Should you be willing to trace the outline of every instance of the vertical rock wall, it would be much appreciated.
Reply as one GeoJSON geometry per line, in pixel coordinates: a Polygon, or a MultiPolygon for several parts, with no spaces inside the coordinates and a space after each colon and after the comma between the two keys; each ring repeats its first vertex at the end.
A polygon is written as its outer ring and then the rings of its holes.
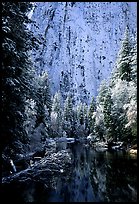
{"type": "Polygon", "coordinates": [[[136,23],[137,10],[136,12],[137,2],[38,2],[31,18],[36,21],[36,26],[32,26],[31,29],[36,35],[41,33],[45,40],[45,41],[38,51],[31,54],[38,71],[47,70],[49,75],[53,94],[60,89],[64,98],[69,90],[74,94],[76,102],[80,101],[84,102],[88,102],[93,94],[96,97],[98,88],[102,79],[106,79],[109,77],[115,62],[125,30],[126,26],[129,26],[131,36],[134,38],[137,26],[136,23]]]}

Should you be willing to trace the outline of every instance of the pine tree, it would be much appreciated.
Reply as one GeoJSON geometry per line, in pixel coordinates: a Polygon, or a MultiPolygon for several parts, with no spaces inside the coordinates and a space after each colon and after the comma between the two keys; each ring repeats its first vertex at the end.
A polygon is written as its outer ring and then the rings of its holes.
{"type": "Polygon", "coordinates": [[[117,136],[115,130],[114,124],[113,123],[112,110],[112,106],[113,104],[110,93],[108,92],[106,96],[105,95],[104,103],[104,107],[103,111],[104,115],[104,124],[106,128],[106,133],[107,139],[109,138],[113,138],[115,135],[115,140],[117,140],[117,136]]]}
{"type": "Polygon", "coordinates": [[[84,118],[84,124],[86,132],[88,132],[88,106],[85,104],[83,104],[83,108],[84,118]]]}
{"type": "Polygon", "coordinates": [[[100,140],[107,140],[106,135],[106,128],[104,124],[104,110],[105,100],[107,95],[109,91],[109,88],[105,80],[103,80],[100,85],[98,95],[96,99],[96,112],[93,118],[94,120],[94,132],[100,140]]]}
{"type": "Polygon", "coordinates": [[[94,133],[94,125],[95,121],[93,117],[93,115],[96,109],[96,104],[93,96],[92,99],[92,100],[90,104],[88,116],[88,121],[89,129],[89,133],[94,133]]]}
{"type": "Polygon", "coordinates": [[[10,2],[2,2],[2,36],[1,34],[2,42],[2,103],[2,116],[1,114],[2,122],[1,120],[2,126],[1,130],[2,136],[2,142],[1,140],[2,151],[4,151],[11,156],[11,155],[15,156],[16,152],[21,153],[24,149],[23,145],[28,142],[28,138],[25,131],[24,127],[25,113],[25,102],[27,98],[29,98],[33,91],[33,86],[32,81],[33,77],[31,72],[32,68],[31,62],[29,58],[29,53],[28,51],[32,49],[34,40],[32,33],[27,29],[27,25],[30,21],[27,16],[27,14],[31,8],[31,4],[28,2],[16,2],[18,3],[10,2]]]}
{"type": "Polygon", "coordinates": [[[131,73],[131,79],[137,86],[137,44],[136,42],[133,48],[132,48],[130,53],[131,57],[130,61],[131,73]]]}
{"type": "Polygon", "coordinates": [[[73,116],[73,109],[72,98],[70,94],[69,93],[65,101],[64,110],[64,118],[67,122],[68,121],[72,122],[73,116]]]}
{"type": "Polygon", "coordinates": [[[131,77],[132,81],[129,83],[128,87],[128,91],[129,99],[128,103],[125,103],[123,107],[125,111],[127,119],[125,127],[129,132],[129,128],[131,128],[132,137],[130,137],[130,141],[133,141],[135,144],[137,141],[137,43],[135,43],[135,44],[131,51],[131,58],[130,62],[131,70],[131,77]]]}
{"type": "Polygon", "coordinates": [[[130,128],[126,129],[125,126],[127,122],[127,118],[125,112],[123,108],[123,104],[125,103],[124,91],[122,92],[119,89],[119,93],[121,92],[121,94],[119,96],[115,91],[113,86],[113,89],[109,89],[109,90],[105,98],[103,111],[104,117],[104,124],[106,129],[105,133],[106,137],[106,139],[112,139],[115,141],[119,140],[122,141],[126,141],[130,138],[131,134],[131,132],[130,128]],[[122,99],[121,100],[121,101],[118,100],[122,99]]]}
{"type": "Polygon", "coordinates": [[[108,138],[104,138],[106,130],[105,126],[104,125],[104,119],[103,106],[98,104],[97,103],[96,109],[96,113],[95,111],[93,117],[95,121],[94,128],[94,132],[97,137],[99,140],[103,140],[103,141],[107,139],[108,138]]]}
{"type": "Polygon", "coordinates": [[[125,33],[124,38],[122,42],[121,48],[119,52],[117,61],[116,66],[116,68],[114,74],[114,79],[116,78],[120,78],[122,80],[131,81],[131,68],[130,64],[131,52],[130,54],[131,48],[130,38],[129,35],[129,30],[127,26],[125,33]]]}
{"type": "Polygon", "coordinates": [[[42,133],[42,140],[45,140],[49,133],[50,119],[51,108],[52,104],[50,91],[49,84],[48,76],[47,72],[45,72],[43,73],[37,77],[37,84],[36,99],[35,98],[36,106],[36,113],[37,111],[36,118],[36,123],[35,128],[39,127],[39,125],[43,124],[44,128],[44,131],[42,133]]]}
{"type": "Polygon", "coordinates": [[[97,109],[95,119],[95,133],[107,138],[104,139],[112,138],[116,141],[119,140],[128,142],[133,140],[132,135],[133,133],[134,137],[134,142],[135,140],[136,128],[135,123],[136,125],[136,112],[134,107],[133,109],[133,103],[136,108],[136,90],[137,78],[136,74],[137,70],[137,50],[136,45],[132,48],[129,37],[128,29],[126,29],[124,40],[123,40],[121,49],[119,53],[117,63],[116,61],[116,66],[113,72],[110,80],[110,84],[106,85],[105,81],[101,84],[99,89],[99,93],[97,97],[97,109]],[[130,117],[130,122],[129,120],[130,117]]]}
{"type": "Polygon", "coordinates": [[[36,115],[36,111],[35,107],[36,105],[34,100],[30,99],[29,98],[26,102],[25,115],[26,113],[26,119],[24,123],[24,126],[28,136],[30,136],[32,134],[35,127],[36,115]]]}
{"type": "Polygon", "coordinates": [[[73,137],[73,134],[74,130],[73,132],[74,127],[73,114],[73,107],[71,94],[69,93],[65,101],[64,106],[64,113],[63,117],[64,129],[67,133],[67,134],[69,137],[73,137]]]}
{"type": "Polygon", "coordinates": [[[77,117],[81,126],[82,125],[84,124],[84,114],[83,105],[81,102],[77,107],[77,117]]]}
{"type": "Polygon", "coordinates": [[[61,95],[58,91],[54,96],[52,105],[51,120],[51,127],[53,136],[62,136],[62,117],[61,102],[61,95]]]}
{"type": "Polygon", "coordinates": [[[76,111],[77,116],[75,120],[74,118],[74,124],[76,125],[74,125],[76,128],[75,134],[76,138],[78,138],[83,137],[87,135],[87,129],[86,131],[87,127],[87,121],[88,123],[87,118],[87,110],[85,104],[84,105],[81,101],[77,106],[76,111]]]}
{"type": "Polygon", "coordinates": [[[106,80],[103,80],[100,85],[97,98],[96,99],[96,103],[103,106],[104,104],[105,97],[107,94],[108,90],[108,86],[106,80]]]}

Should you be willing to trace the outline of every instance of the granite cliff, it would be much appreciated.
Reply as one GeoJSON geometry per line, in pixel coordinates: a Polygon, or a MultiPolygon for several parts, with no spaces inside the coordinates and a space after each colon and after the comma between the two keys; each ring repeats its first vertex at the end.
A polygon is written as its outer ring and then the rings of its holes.
{"type": "Polygon", "coordinates": [[[32,57],[38,73],[44,70],[47,70],[50,79],[52,95],[53,94],[60,89],[64,99],[65,99],[68,92],[71,91],[75,97],[75,101],[89,102],[92,95],[96,96],[100,83],[104,79],[108,79],[114,66],[119,49],[122,41],[126,26],[129,27],[131,37],[135,38],[136,28],[136,18],[137,14],[136,7],[137,7],[136,2],[36,2],[34,10],[31,18],[36,21],[36,26],[32,26],[31,29],[36,35],[43,34],[44,42],[36,52],[32,53],[32,57]]]}

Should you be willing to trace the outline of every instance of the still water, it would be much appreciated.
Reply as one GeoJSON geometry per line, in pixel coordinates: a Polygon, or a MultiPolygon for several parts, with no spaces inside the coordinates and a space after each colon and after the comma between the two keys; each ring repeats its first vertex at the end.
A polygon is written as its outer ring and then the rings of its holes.
{"type": "Polygon", "coordinates": [[[31,176],[27,180],[27,176],[20,181],[16,180],[8,184],[3,185],[3,191],[2,195],[6,204],[9,198],[11,202],[18,201],[18,203],[22,202],[89,202],[137,202],[137,158],[121,151],[117,152],[109,152],[100,150],[96,150],[96,148],[91,147],[86,144],[72,144],[68,150],[71,157],[71,163],[69,167],[63,173],[54,175],[51,182],[54,184],[52,187],[48,187],[49,179],[47,175],[45,178],[45,172],[41,179],[39,176],[34,180],[31,176]]]}
{"type": "Polygon", "coordinates": [[[117,152],[97,151],[93,148],[86,145],[77,144],[72,146],[72,161],[73,161],[71,174],[69,179],[61,178],[57,178],[57,186],[56,190],[49,192],[47,201],[52,202],[113,202],[137,202],[137,158],[121,151],[117,152]]]}

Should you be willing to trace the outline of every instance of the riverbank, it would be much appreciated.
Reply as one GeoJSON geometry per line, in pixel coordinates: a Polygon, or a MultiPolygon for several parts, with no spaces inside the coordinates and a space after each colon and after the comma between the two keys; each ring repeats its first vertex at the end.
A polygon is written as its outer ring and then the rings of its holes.
{"type": "Polygon", "coordinates": [[[56,189],[56,182],[58,178],[62,177],[66,179],[69,179],[70,175],[71,157],[70,152],[67,150],[63,150],[56,152],[49,152],[49,150],[47,150],[47,154],[45,157],[41,158],[37,157],[35,161],[31,163],[29,167],[16,173],[14,173],[8,176],[3,177],[2,180],[2,194],[3,198],[6,202],[8,198],[7,195],[10,195],[10,201],[25,202],[36,202],[37,200],[43,202],[47,202],[48,196],[48,192],[56,189]]]}
{"type": "MultiPolygon", "coordinates": [[[[82,141],[74,142],[70,140],[70,142],[66,149],[60,149],[66,147],[61,140],[62,144],[57,146],[55,142],[51,140],[45,146],[45,152],[39,151],[25,156],[20,162],[29,160],[31,161],[28,167],[17,172],[2,178],[2,198],[6,203],[10,197],[10,202],[48,202],[108,202],[120,202],[136,201],[136,178],[137,160],[125,154],[121,154],[121,151],[114,150],[115,153],[107,152],[107,150],[103,143],[99,143],[96,147],[94,146],[88,145],[88,142],[82,141]],[[99,151],[105,148],[105,151],[99,151]]],[[[16,167],[20,164],[14,161],[16,167]]]]}
{"type": "Polygon", "coordinates": [[[93,142],[89,141],[89,143],[91,147],[96,149],[96,151],[101,151],[101,152],[105,151],[103,152],[108,151],[124,151],[126,153],[134,155],[137,155],[137,144],[132,145],[130,144],[126,144],[125,146],[124,142],[100,142],[101,141],[93,142]]]}

